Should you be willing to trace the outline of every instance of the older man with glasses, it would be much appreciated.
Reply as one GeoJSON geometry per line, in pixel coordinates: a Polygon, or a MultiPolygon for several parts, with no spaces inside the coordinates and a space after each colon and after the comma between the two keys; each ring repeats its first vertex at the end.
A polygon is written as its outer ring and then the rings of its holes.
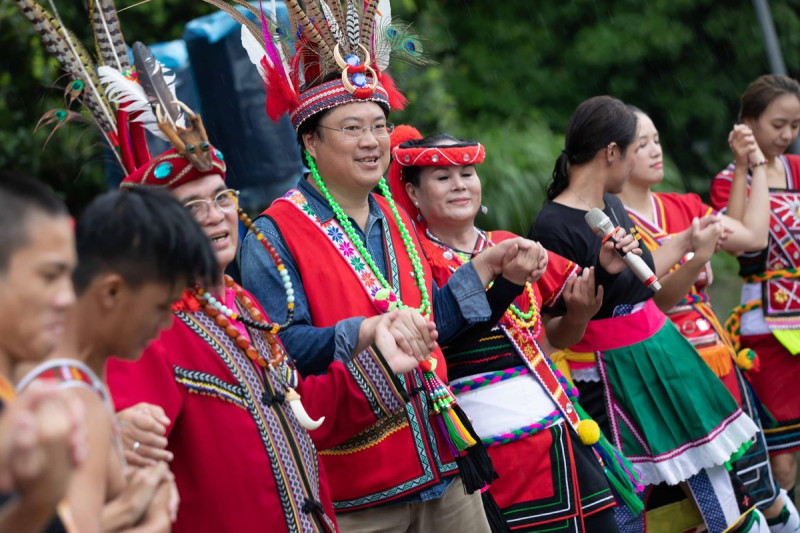
{"type": "MultiPolygon", "coordinates": [[[[387,316],[379,323],[371,344],[344,360],[330,363],[324,376],[300,379],[276,334],[287,324],[272,323],[253,297],[223,273],[237,253],[239,220],[250,221],[237,206],[237,192],[226,185],[223,155],[211,147],[214,165],[205,170],[191,167],[189,159],[177,157],[172,149],[125,179],[123,187],[165,187],[190,212],[211,242],[219,275],[216,285],[188,288],[173,309],[173,325],[151,344],[138,362],[109,361],[108,380],[117,409],[122,409],[124,447],[131,462],[142,463],[157,459],[169,460],[182,499],[173,531],[219,531],[332,532],[337,530],[325,473],[319,462],[314,446],[330,447],[404,408],[406,394],[395,375],[416,367],[418,359],[398,348],[387,328],[408,311],[387,316]]],[[[285,309],[293,308],[293,286],[287,281],[278,288],[285,309]]],[[[423,323],[424,331],[409,332],[409,337],[430,337],[433,327],[423,323]]],[[[266,252],[272,247],[262,234],[256,241],[266,252]]]]}

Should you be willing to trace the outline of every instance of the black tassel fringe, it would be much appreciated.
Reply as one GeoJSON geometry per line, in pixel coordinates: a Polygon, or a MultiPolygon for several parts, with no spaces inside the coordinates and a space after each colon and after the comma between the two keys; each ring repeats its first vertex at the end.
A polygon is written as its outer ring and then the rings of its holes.
{"type": "Polygon", "coordinates": [[[455,458],[467,493],[470,494],[485,487],[498,478],[490,457],[486,448],[470,424],[469,419],[457,403],[453,408],[472,438],[476,441],[476,444],[470,447],[466,451],[466,455],[455,458]]]}

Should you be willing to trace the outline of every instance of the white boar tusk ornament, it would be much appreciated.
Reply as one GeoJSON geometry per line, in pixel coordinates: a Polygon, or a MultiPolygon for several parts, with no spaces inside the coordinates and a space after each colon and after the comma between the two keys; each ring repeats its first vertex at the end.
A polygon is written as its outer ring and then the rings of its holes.
{"type": "Polygon", "coordinates": [[[289,403],[289,405],[298,421],[303,428],[309,431],[314,430],[321,426],[325,419],[324,416],[317,420],[311,419],[301,402],[301,397],[291,386],[286,393],[285,398],[289,403]]]}

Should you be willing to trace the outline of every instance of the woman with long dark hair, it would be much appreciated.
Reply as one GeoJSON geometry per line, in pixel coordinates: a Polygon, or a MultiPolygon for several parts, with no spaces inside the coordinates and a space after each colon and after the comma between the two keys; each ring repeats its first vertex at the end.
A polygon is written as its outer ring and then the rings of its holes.
{"type": "MultiPolygon", "coordinates": [[[[637,126],[636,115],[619,100],[605,95],[583,101],[570,118],[563,150],[556,163],[547,200],[530,231],[530,236],[552,251],[585,266],[595,266],[596,280],[604,289],[602,304],[588,325],[582,339],[571,347],[576,361],[572,375],[582,394],[582,404],[640,471],[645,485],[664,483],[674,485],[686,481],[710,531],[720,531],[737,522],[740,515],[724,464],[755,432],[756,428],[693,348],[652,301],[653,293],[627,269],[618,274],[610,273],[597,262],[602,243],[583,219],[592,208],[602,209],[615,226],[630,230],[634,227],[621,202],[612,194],[620,192],[632,169],[634,160],[630,153],[637,126]],[[707,488],[716,487],[717,494],[707,488]]],[[[707,254],[714,250],[722,230],[719,220],[712,217],[697,221],[653,253],[642,248],[642,259],[658,275],[665,273],[687,253],[707,254]]],[[[644,528],[644,519],[627,514],[625,508],[618,508],[617,517],[621,529],[644,528]]],[[[545,315],[563,315],[564,307],[558,304],[543,308],[545,315]]]]}
{"type": "MultiPolygon", "coordinates": [[[[662,289],[654,298],[657,304],[675,324],[732,394],[744,411],[758,424],[760,430],[745,454],[732,464],[731,472],[743,485],[751,500],[763,514],[771,532],[793,531],[798,524],[797,512],[793,503],[781,492],[770,467],[758,403],[742,371],[752,370],[751,375],[758,372],[758,363],[751,350],[737,350],[712,308],[708,290],[713,280],[710,261],[698,254],[690,254],[662,281],[662,289]]],[[[754,166],[752,185],[742,221],[730,218],[704,203],[698,195],[658,192],[650,190],[664,179],[663,154],[659,133],[651,119],[642,111],[632,107],[638,118],[637,140],[633,148],[634,168],[620,196],[645,245],[652,251],[661,246],[675,234],[690,226],[693,219],[718,212],[728,234],[720,247],[733,254],[761,249],[767,244],[769,216],[769,194],[764,166],[754,166]]],[[[765,159],[750,128],[743,124],[737,124],[730,133],[729,142],[736,159],[752,166],[765,159]]],[[[747,192],[743,187],[736,191],[742,198],[730,197],[728,202],[742,202],[747,192]]]]}

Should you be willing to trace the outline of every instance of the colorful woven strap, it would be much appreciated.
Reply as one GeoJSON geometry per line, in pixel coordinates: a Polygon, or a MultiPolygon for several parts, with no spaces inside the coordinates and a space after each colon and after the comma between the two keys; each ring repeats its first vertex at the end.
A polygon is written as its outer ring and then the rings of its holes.
{"type": "Polygon", "coordinates": [[[744,282],[749,283],[768,281],[775,279],[788,279],[800,277],[800,270],[796,269],[783,269],[781,270],[768,270],[764,272],[751,275],[744,278],[744,282]]]}
{"type": "Polygon", "coordinates": [[[473,390],[498,383],[512,378],[530,373],[527,367],[519,366],[502,370],[480,374],[456,383],[452,383],[450,387],[452,392],[457,395],[473,390]]]}
{"type": "Polygon", "coordinates": [[[691,305],[699,303],[707,303],[710,299],[706,292],[699,293],[695,291],[694,286],[691,292],[678,303],[676,307],[691,305]]]}
{"type": "Polygon", "coordinates": [[[540,420],[522,428],[488,438],[483,438],[482,441],[486,447],[496,446],[505,444],[528,437],[550,427],[561,418],[561,412],[557,409],[540,420]]]}
{"type": "Polygon", "coordinates": [[[763,307],[761,300],[754,300],[738,306],[733,309],[725,323],[725,328],[727,331],[734,347],[737,351],[741,349],[741,318],[743,314],[752,310],[763,307]]]}
{"type": "Polygon", "coordinates": [[[747,312],[762,307],[762,300],[754,300],[733,309],[725,324],[727,332],[735,353],[734,361],[739,368],[744,371],[752,370],[757,371],[760,365],[759,359],[755,351],[749,348],[745,349],[741,349],[741,316],[747,312]]]}

